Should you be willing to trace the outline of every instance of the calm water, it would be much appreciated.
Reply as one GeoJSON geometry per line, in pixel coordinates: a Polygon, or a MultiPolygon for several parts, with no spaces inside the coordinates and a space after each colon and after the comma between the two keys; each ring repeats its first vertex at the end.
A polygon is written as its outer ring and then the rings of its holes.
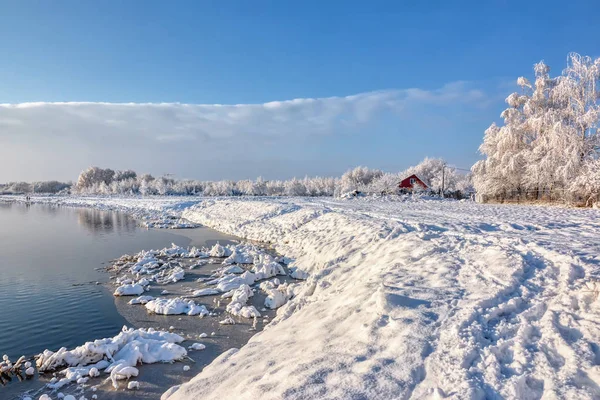
{"type": "Polygon", "coordinates": [[[54,206],[13,204],[0,202],[0,303],[1,307],[0,328],[0,355],[8,354],[13,360],[22,355],[32,356],[46,349],[55,350],[63,346],[74,347],[86,341],[115,335],[126,322],[116,310],[111,293],[97,282],[106,283],[109,275],[101,269],[109,260],[145,249],[167,247],[172,242],[181,246],[211,244],[218,240],[230,238],[205,228],[182,231],[148,230],[138,227],[133,219],[125,214],[87,209],[67,208],[54,206]]]}

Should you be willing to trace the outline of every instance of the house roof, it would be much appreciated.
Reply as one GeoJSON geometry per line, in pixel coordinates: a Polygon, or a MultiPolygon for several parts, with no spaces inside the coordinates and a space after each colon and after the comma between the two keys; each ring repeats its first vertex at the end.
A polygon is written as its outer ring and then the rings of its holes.
{"type": "Polygon", "coordinates": [[[425,188],[429,188],[429,186],[425,181],[415,174],[411,174],[411,175],[405,178],[399,183],[400,185],[411,178],[415,178],[419,180],[424,186],[425,184],[425,188]]]}

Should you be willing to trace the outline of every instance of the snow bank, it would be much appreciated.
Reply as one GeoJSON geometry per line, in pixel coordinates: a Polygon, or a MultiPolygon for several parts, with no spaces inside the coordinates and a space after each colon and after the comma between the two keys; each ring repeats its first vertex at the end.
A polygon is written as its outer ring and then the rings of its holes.
{"type": "Polygon", "coordinates": [[[182,212],[186,219],[246,238],[272,242],[280,253],[294,258],[292,273],[306,281],[291,300],[278,309],[277,317],[246,346],[226,352],[203,370],[193,381],[163,395],[170,400],[234,398],[291,399],[314,398],[497,398],[597,398],[600,379],[596,347],[600,337],[598,302],[586,284],[600,276],[599,212],[588,210],[480,205],[468,202],[442,202],[357,199],[350,202],[327,199],[210,199],[182,212]]]}

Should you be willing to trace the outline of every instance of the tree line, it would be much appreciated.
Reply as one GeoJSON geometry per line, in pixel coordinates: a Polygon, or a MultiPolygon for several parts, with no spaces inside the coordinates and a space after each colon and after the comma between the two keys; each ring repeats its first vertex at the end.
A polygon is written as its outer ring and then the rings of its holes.
{"type": "Polygon", "coordinates": [[[29,183],[21,182],[6,184],[0,191],[6,193],[67,193],[85,195],[193,195],[216,196],[340,196],[349,193],[382,194],[393,194],[399,192],[398,186],[401,180],[413,174],[418,176],[429,185],[429,192],[439,193],[443,187],[446,194],[467,193],[472,190],[470,175],[460,173],[447,165],[443,159],[425,158],[422,162],[401,172],[389,173],[361,166],[349,170],[340,177],[314,177],[294,178],[287,180],[266,180],[260,177],[254,180],[234,180],[205,181],[185,179],[176,179],[168,176],[156,177],[149,174],[139,174],[132,170],[118,171],[108,168],[90,167],[81,172],[75,183],[45,182],[29,183]]]}

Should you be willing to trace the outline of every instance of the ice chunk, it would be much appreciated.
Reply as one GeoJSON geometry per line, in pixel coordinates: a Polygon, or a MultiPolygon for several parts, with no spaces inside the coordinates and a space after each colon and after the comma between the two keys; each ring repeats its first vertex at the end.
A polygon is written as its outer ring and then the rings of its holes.
{"type": "Polygon", "coordinates": [[[114,296],[131,296],[136,295],[138,296],[144,293],[144,287],[138,284],[126,284],[121,286],[117,287],[114,293],[114,296]]]}

